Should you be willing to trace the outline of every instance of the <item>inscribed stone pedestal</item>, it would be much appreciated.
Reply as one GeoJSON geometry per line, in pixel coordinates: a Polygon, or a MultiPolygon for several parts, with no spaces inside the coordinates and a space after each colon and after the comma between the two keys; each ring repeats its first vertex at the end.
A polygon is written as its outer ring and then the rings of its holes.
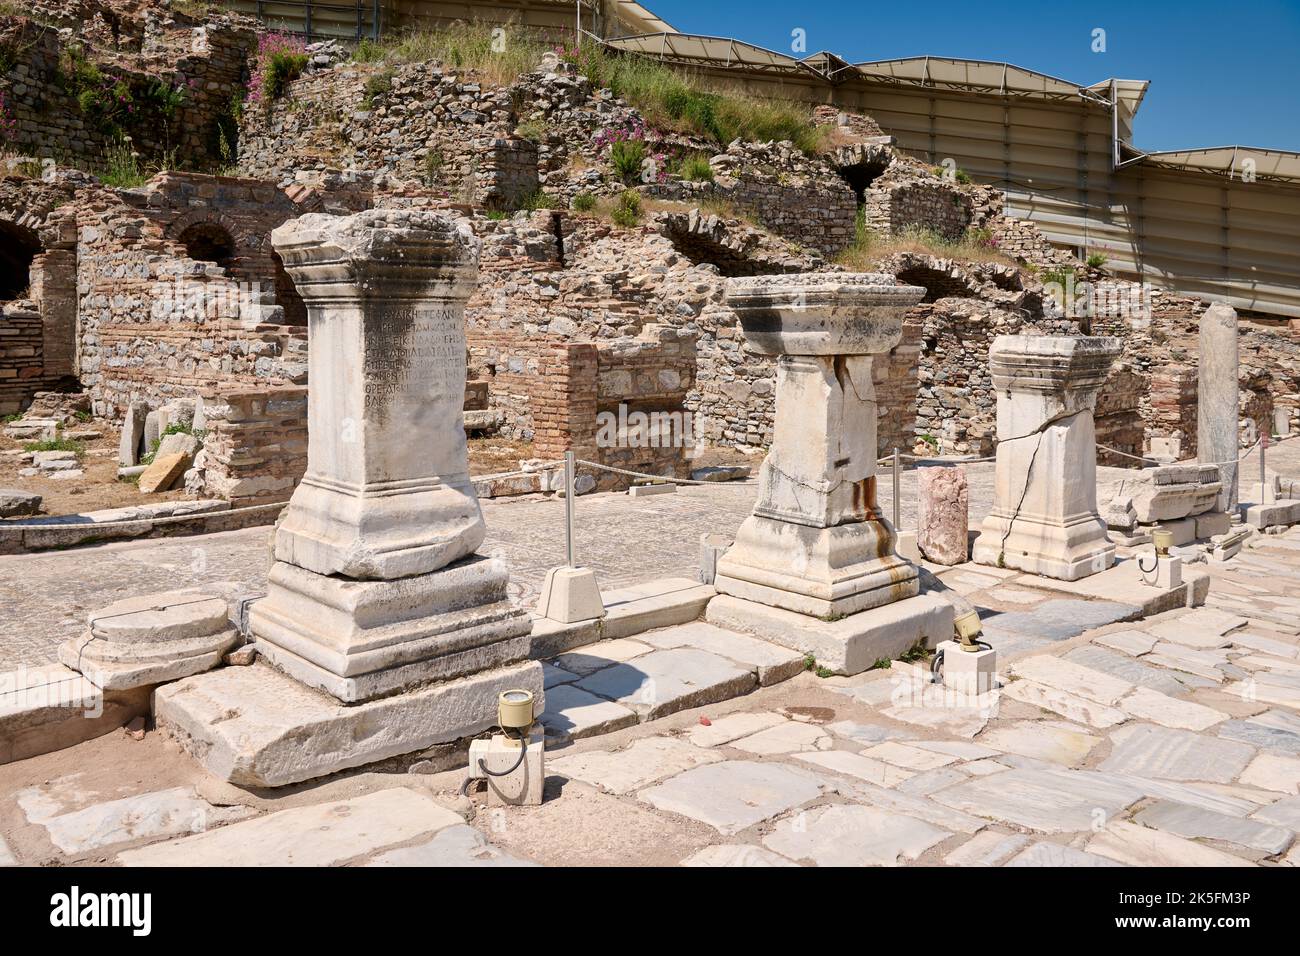
{"type": "Polygon", "coordinates": [[[501,562],[474,554],[486,530],[469,478],[462,412],[466,370],[463,310],[476,282],[478,245],[468,228],[441,215],[418,211],[372,210],[349,217],[308,215],[275,229],[271,239],[308,308],[310,344],[308,469],[278,526],[267,598],[253,606],[249,621],[264,656],[294,677],[350,703],[507,664],[526,658],[530,620],[506,596],[507,574],[501,562]]]}
{"type": "Polygon", "coordinates": [[[1238,316],[1231,307],[1215,302],[1201,317],[1199,327],[1197,458],[1202,463],[1218,463],[1222,484],[1218,497],[1217,511],[1229,512],[1235,509],[1238,502],[1238,406],[1238,316]]]}
{"type": "Polygon", "coordinates": [[[995,503],[974,546],[971,558],[979,563],[1012,568],[1070,581],[1104,570],[1114,563],[1115,551],[1097,509],[1095,434],[1093,416],[1097,394],[1121,345],[1113,337],[999,336],[990,349],[990,368],[997,395],[998,440],[995,477],[995,503]]]}

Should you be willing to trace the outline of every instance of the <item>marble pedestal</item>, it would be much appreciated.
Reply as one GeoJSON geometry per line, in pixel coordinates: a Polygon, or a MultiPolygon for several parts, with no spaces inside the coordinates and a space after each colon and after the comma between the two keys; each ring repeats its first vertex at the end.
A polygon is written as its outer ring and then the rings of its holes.
{"type": "Polygon", "coordinates": [[[307,685],[324,690],[345,703],[357,703],[525,659],[531,618],[508,601],[505,565],[476,555],[486,530],[469,478],[462,410],[466,371],[463,310],[477,279],[478,244],[468,228],[436,213],[374,209],[351,217],[308,215],[274,230],[272,240],[309,311],[309,439],[307,471],[277,527],[267,596],[250,611],[250,628],[267,660],[307,685]]]}
{"type": "Polygon", "coordinates": [[[990,350],[990,367],[997,396],[998,440],[995,475],[995,503],[971,552],[976,563],[1018,569],[1071,582],[1111,567],[1116,553],[1097,508],[1095,433],[1093,419],[1096,396],[1120,347],[1118,340],[1098,337],[998,336],[990,350]]]}
{"type": "Polygon", "coordinates": [[[877,507],[875,470],[877,405],[872,376],[872,355],[887,353],[900,339],[903,312],[924,294],[919,288],[895,285],[891,276],[817,274],[736,279],[728,284],[728,300],[741,319],[749,350],[777,356],[776,419],[774,441],[760,472],[757,506],[738,530],[734,544],[718,562],[715,585],[721,593],[817,617],[840,617],[901,600],[918,594],[917,569],[895,553],[895,532],[877,507]]]}

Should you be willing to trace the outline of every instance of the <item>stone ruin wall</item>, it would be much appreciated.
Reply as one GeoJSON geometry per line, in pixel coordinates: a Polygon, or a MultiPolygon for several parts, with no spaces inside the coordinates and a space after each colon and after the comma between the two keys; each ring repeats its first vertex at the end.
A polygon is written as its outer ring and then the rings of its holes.
{"type": "Polygon", "coordinates": [[[243,92],[247,58],[257,45],[251,20],[215,11],[203,20],[155,7],[138,8],[115,0],[84,0],[78,3],[37,4],[28,16],[0,16],[0,88],[15,125],[10,147],[19,154],[94,168],[104,165],[106,149],[122,135],[130,136],[130,146],[146,160],[159,161],[170,155],[173,161],[202,169],[220,163],[218,123],[230,114],[232,100],[243,92]],[[77,49],[107,77],[119,78],[129,86],[133,101],[129,110],[117,108],[110,116],[93,107],[89,113],[62,78],[72,48],[77,49]],[[164,114],[148,96],[149,87],[157,83],[183,88],[184,99],[171,116],[164,114]]]}

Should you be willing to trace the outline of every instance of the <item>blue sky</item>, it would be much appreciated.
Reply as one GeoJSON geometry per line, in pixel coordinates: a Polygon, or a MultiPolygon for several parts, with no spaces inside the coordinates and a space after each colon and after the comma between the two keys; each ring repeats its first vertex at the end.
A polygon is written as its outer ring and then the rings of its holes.
{"type": "Polygon", "coordinates": [[[1086,85],[1111,77],[1152,81],[1136,122],[1135,145],[1150,150],[1238,144],[1300,151],[1300,0],[1248,0],[1232,3],[1198,0],[1118,3],[1105,0],[1089,3],[986,2],[938,0],[832,2],[828,0],[641,0],[649,8],[683,32],[729,36],[790,53],[792,29],[805,29],[808,53],[826,49],[855,61],[931,54],[1004,61],[1086,85]],[[1091,50],[1094,28],[1105,29],[1106,52],[1091,50]]]}

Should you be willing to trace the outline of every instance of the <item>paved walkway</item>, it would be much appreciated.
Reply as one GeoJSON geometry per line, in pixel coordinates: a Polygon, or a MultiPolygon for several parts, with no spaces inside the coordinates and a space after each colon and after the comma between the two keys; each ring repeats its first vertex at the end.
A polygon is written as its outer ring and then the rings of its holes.
{"type": "MultiPolygon", "coordinates": [[[[1033,645],[1005,653],[1001,690],[978,701],[954,698],[925,681],[926,668],[901,663],[851,678],[819,678],[808,672],[755,693],[548,750],[546,800],[540,808],[478,808],[470,822],[449,811],[460,774],[374,773],[334,780],[266,800],[217,784],[153,733],[138,743],[118,733],[64,752],[0,767],[0,854],[26,862],[105,861],[125,864],[576,865],[1162,865],[1205,866],[1300,865],[1300,596],[1300,527],[1282,536],[1259,536],[1236,559],[1209,567],[1213,582],[1209,606],[1070,633],[1039,632],[1033,645]]],[[[977,605],[1040,611],[1061,598],[1022,575],[955,569],[977,605]]],[[[608,649],[612,667],[636,666],[632,641],[613,641],[587,648],[589,659],[608,649]]],[[[572,661],[586,671],[600,661],[572,661]]]]}

